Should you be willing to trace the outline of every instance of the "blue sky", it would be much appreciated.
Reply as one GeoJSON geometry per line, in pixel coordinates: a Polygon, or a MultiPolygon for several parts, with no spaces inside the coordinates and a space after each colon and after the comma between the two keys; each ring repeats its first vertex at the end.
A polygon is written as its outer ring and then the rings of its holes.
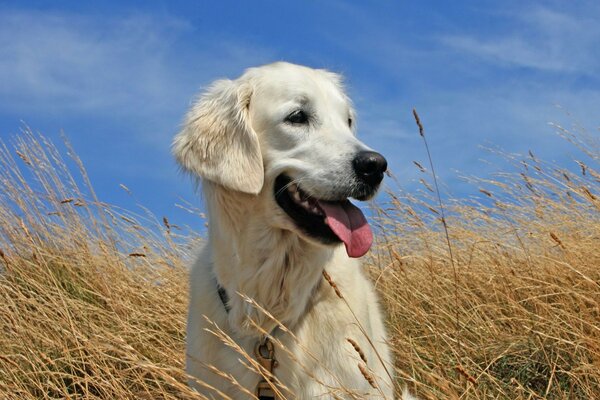
{"type": "Polygon", "coordinates": [[[498,170],[480,145],[500,147],[509,152],[525,153],[530,149],[540,157],[570,168],[575,150],[558,137],[547,123],[580,124],[592,134],[598,136],[600,97],[600,3],[593,1],[452,1],[364,1],[253,1],[107,1],[101,2],[61,1],[0,1],[0,138],[4,140],[19,132],[24,123],[58,142],[60,131],[66,132],[86,166],[100,199],[130,208],[132,200],[118,185],[127,185],[139,201],[160,217],[164,215],[184,224],[188,215],[174,206],[182,198],[200,205],[189,180],[179,173],[169,153],[170,143],[193,96],[214,79],[239,76],[246,67],[281,60],[326,68],[343,73],[358,111],[359,135],[366,143],[385,154],[404,189],[413,190],[419,175],[412,161],[425,162],[426,156],[410,111],[416,106],[424,123],[438,173],[452,195],[461,198],[477,191],[460,180],[459,175],[485,175],[498,170]]]}

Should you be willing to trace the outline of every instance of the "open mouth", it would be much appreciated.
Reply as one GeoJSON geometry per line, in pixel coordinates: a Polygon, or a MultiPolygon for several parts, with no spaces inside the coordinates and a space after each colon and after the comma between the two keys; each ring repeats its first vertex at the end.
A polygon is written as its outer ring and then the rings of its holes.
{"type": "Polygon", "coordinates": [[[372,231],[362,211],[345,198],[335,201],[318,199],[310,195],[296,184],[292,183],[292,179],[284,175],[279,175],[276,179],[274,187],[274,194],[277,203],[303,232],[325,244],[344,243],[348,256],[353,257],[360,257],[368,251],[373,241],[372,231]]]}

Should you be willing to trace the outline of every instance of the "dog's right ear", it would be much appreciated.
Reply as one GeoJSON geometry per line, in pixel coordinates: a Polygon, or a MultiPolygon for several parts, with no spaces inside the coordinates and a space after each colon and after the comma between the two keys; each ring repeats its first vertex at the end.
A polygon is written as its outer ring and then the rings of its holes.
{"type": "Polygon", "coordinates": [[[258,137],[250,125],[248,117],[248,110],[252,89],[249,83],[227,80],[221,80],[214,83],[211,87],[192,107],[186,117],[183,129],[175,137],[172,148],[173,154],[184,170],[233,190],[257,195],[262,188],[264,180],[264,170],[258,137]]]}

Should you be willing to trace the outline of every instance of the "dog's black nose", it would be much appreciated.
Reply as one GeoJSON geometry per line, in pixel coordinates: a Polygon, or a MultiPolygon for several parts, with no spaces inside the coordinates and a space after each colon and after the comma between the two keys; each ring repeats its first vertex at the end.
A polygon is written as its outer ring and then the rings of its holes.
{"type": "Polygon", "coordinates": [[[362,181],[370,185],[374,186],[380,183],[383,178],[383,174],[387,169],[387,161],[381,154],[371,151],[362,151],[357,154],[353,160],[353,166],[356,176],[362,181]]]}

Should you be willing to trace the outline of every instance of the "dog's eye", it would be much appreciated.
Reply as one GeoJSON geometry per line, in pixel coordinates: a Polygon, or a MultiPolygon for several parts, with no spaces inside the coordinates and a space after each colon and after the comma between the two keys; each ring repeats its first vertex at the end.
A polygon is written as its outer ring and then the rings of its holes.
{"type": "Polygon", "coordinates": [[[308,116],[304,111],[300,110],[296,110],[286,117],[286,121],[291,123],[294,124],[306,124],[308,121],[308,116]]]}
{"type": "Polygon", "coordinates": [[[348,118],[348,126],[351,127],[352,127],[353,123],[353,122],[352,118],[348,118]]]}

